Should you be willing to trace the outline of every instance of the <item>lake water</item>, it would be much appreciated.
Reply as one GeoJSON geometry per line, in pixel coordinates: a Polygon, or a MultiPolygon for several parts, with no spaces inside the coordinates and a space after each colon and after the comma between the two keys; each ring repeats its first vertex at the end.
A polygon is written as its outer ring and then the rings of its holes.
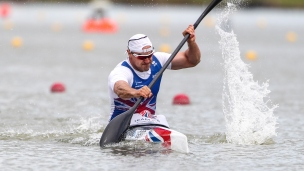
{"type": "Polygon", "coordinates": [[[186,154],[168,150],[161,147],[142,143],[124,143],[104,149],[99,149],[99,139],[107,123],[110,110],[107,88],[107,76],[116,64],[126,58],[125,52],[128,38],[137,33],[143,33],[149,36],[157,51],[167,47],[172,52],[182,39],[182,32],[189,24],[193,24],[206,7],[200,6],[163,6],[153,5],[139,6],[113,4],[107,15],[118,23],[118,31],[114,34],[87,33],[82,31],[82,25],[92,12],[92,8],[85,4],[23,4],[13,3],[11,7],[11,13],[8,18],[1,18],[0,46],[0,170],[223,170],[304,170],[304,103],[303,99],[304,91],[303,67],[304,57],[304,10],[265,9],[239,9],[228,15],[226,25],[221,25],[223,33],[216,29],[216,21],[225,19],[224,15],[228,4],[222,3],[207,16],[197,28],[197,40],[202,52],[201,64],[194,68],[176,71],[165,71],[158,99],[157,113],[166,115],[171,128],[187,135],[189,144],[190,153],[186,154]],[[172,98],[179,93],[186,93],[189,97],[192,104],[185,106],[172,105],[172,98]],[[55,82],[62,82],[67,90],[63,93],[50,93],[50,87],[55,82]],[[237,82],[235,78],[249,80],[250,85],[257,87],[254,92],[237,82]],[[90,40],[94,45],[93,50],[83,50],[83,43],[90,40]],[[245,111],[255,111],[251,104],[259,104],[265,111],[255,113],[245,111]],[[228,98],[234,108],[227,111],[223,104],[228,98]],[[265,116],[269,124],[265,124],[261,118],[265,116]],[[247,124],[237,124],[245,120],[247,124]],[[259,132],[258,137],[251,132],[259,132]],[[268,81],[269,86],[262,87],[268,81]]]}

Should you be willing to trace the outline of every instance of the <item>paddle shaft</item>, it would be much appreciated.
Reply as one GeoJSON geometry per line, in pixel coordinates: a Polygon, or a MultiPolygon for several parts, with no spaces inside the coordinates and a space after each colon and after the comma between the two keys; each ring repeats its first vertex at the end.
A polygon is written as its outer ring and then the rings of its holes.
{"type": "MultiPolygon", "coordinates": [[[[151,89],[156,82],[166,69],[170,63],[171,63],[173,59],[177,54],[186,42],[190,36],[189,34],[186,34],[183,39],[171,55],[166,62],[159,72],[158,72],[154,78],[148,86],[151,89]]],[[[218,4],[223,0],[213,0],[204,11],[194,24],[193,25],[195,30],[197,27],[206,15],[218,4]]],[[[141,97],[134,106],[137,106],[134,108],[137,108],[140,103],[140,102],[145,98],[141,97]]]]}
{"type": "MultiPolygon", "coordinates": [[[[186,34],[183,39],[171,55],[168,59],[164,65],[151,82],[148,87],[151,89],[155,83],[168,66],[172,61],[173,59],[183,46],[186,42],[188,39],[190,35],[188,34],[186,34]]],[[[195,30],[197,27],[205,16],[219,3],[223,0],[213,0],[204,11],[194,24],[193,25],[195,30]]],[[[140,98],[140,101],[144,100],[142,99],[144,98],[140,98]]],[[[139,103],[138,104],[139,106],[139,103]]]]}
{"type": "MultiPolygon", "coordinates": [[[[108,144],[112,143],[116,143],[122,140],[123,136],[125,132],[129,127],[132,116],[136,110],[139,105],[144,99],[143,97],[140,97],[134,105],[127,111],[117,116],[109,122],[104,131],[100,140],[100,146],[103,147],[108,144]]],[[[164,65],[161,69],[156,75],[148,86],[151,89],[156,82],[160,77],[168,66],[171,63],[173,59],[177,54],[188,39],[190,35],[186,34],[183,39],[168,59],[164,65]]],[[[199,24],[206,15],[218,4],[223,0],[213,0],[207,7],[201,15],[194,24],[194,29],[196,29],[199,24]]]]}

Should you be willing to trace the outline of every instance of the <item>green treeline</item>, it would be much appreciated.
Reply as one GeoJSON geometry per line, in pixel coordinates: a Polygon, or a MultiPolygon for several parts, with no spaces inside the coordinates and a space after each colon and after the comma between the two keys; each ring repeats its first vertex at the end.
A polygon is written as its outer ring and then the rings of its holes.
{"type": "MultiPolygon", "coordinates": [[[[247,7],[261,7],[259,6],[266,7],[271,7],[292,8],[304,8],[304,0],[242,0],[242,4],[247,7]]],[[[186,4],[191,5],[200,4],[207,4],[211,2],[211,0],[109,0],[114,3],[131,4],[186,4]]],[[[66,3],[73,2],[86,3],[92,1],[90,0],[13,0],[11,1],[18,2],[23,2],[21,3],[28,2],[51,2],[56,3],[61,2],[66,3]]],[[[228,0],[224,0],[222,1],[226,1],[228,0]]]]}

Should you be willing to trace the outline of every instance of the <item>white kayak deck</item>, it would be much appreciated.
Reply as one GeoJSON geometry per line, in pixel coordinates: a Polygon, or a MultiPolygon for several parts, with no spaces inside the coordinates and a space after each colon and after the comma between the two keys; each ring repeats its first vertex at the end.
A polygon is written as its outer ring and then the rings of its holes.
{"type": "Polygon", "coordinates": [[[188,153],[189,152],[188,143],[187,137],[183,134],[179,132],[163,126],[157,125],[144,125],[142,126],[138,126],[132,127],[126,132],[125,139],[127,141],[143,141],[155,143],[161,143],[164,147],[169,148],[175,151],[186,153],[188,153]]]}

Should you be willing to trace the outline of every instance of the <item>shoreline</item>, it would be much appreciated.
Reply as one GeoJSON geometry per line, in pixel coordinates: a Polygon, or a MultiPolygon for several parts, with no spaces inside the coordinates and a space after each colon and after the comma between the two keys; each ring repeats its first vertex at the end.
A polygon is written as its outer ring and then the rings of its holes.
{"type": "MultiPolygon", "coordinates": [[[[257,0],[253,1],[249,1],[251,2],[245,1],[241,2],[240,5],[245,8],[280,8],[299,9],[303,9],[304,7],[304,1],[302,0],[270,0],[266,1],[262,0],[257,0]]],[[[170,0],[165,2],[161,0],[155,0],[148,2],[147,2],[140,0],[111,0],[110,2],[114,4],[123,4],[144,5],[195,5],[205,5],[209,4],[212,0],[198,0],[190,2],[187,2],[187,0],[170,0]]],[[[5,3],[23,3],[21,4],[28,3],[89,3],[93,1],[91,0],[40,0],[11,0],[13,1],[9,1],[0,3],[0,4],[5,3]]]]}

